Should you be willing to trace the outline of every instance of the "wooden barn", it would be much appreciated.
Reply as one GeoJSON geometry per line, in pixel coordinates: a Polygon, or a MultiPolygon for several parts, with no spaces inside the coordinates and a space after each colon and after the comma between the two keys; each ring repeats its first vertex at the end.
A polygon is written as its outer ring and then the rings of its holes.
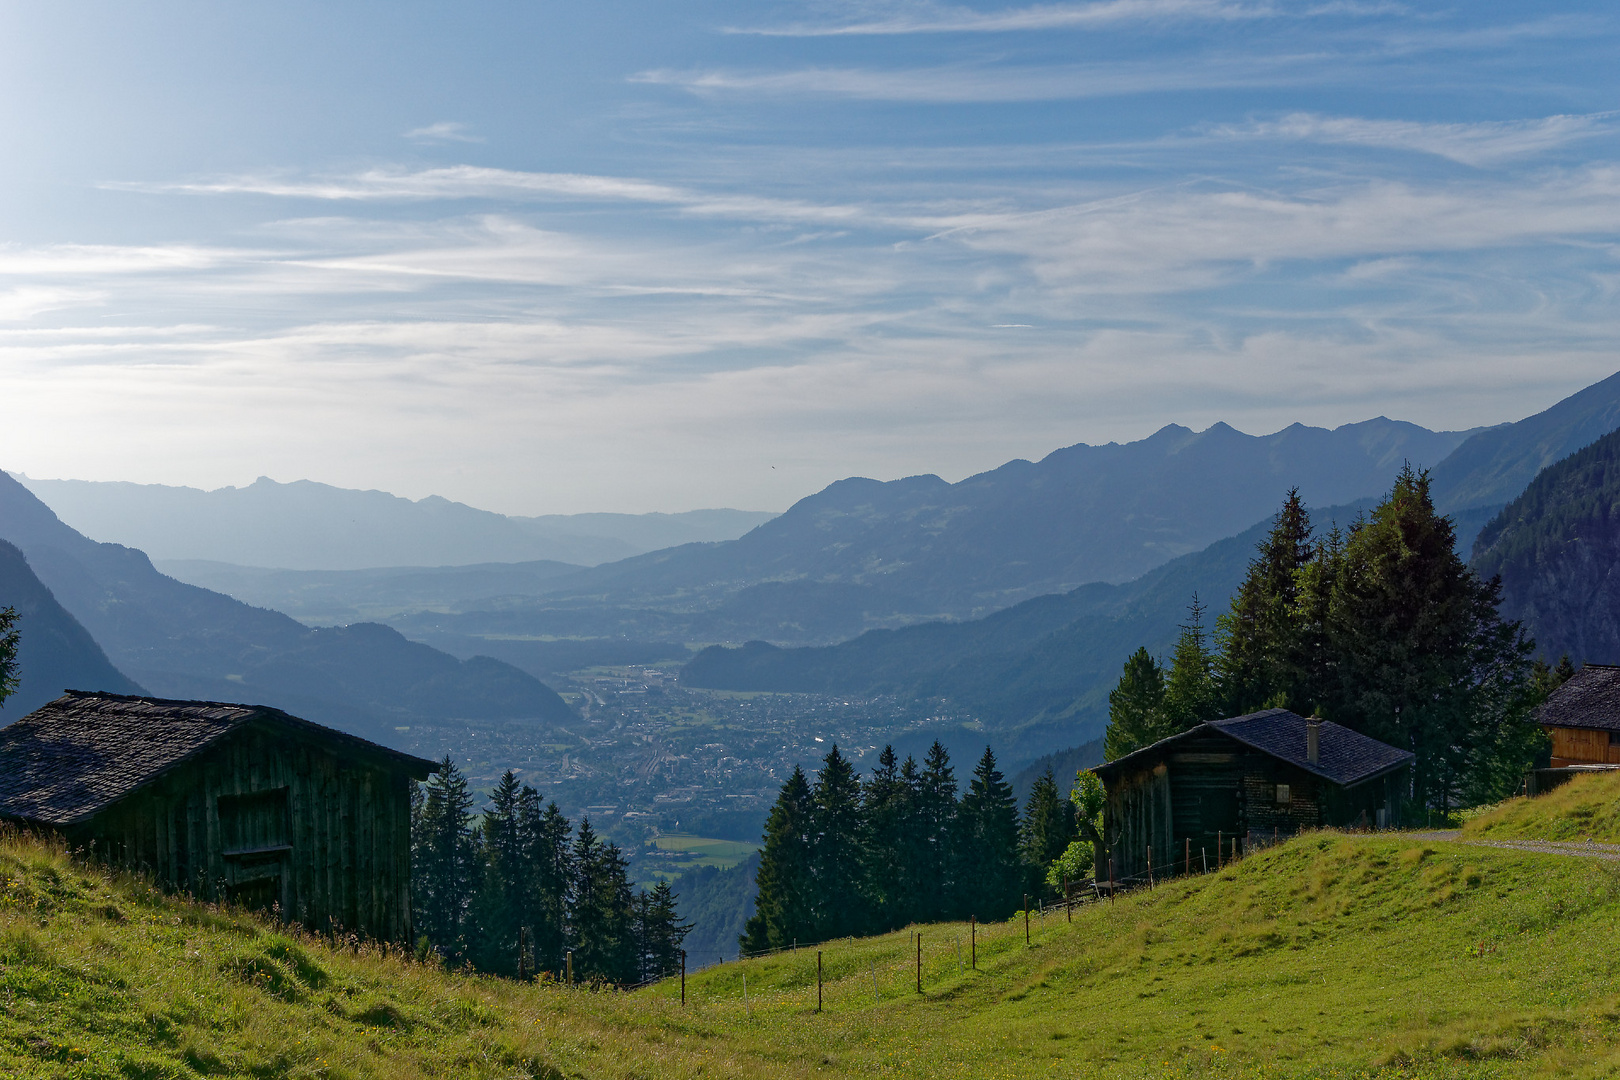
{"type": "Polygon", "coordinates": [[[1548,697],[1537,712],[1536,720],[1551,738],[1551,765],[1555,770],[1573,766],[1620,765],[1620,667],[1600,664],[1586,664],[1548,697]]]}
{"type": "Polygon", "coordinates": [[[410,940],[410,781],[426,779],[437,765],[266,707],[71,691],[0,731],[0,818],[56,830],[73,846],[115,865],[146,872],[168,888],[270,909],[314,929],[342,929],[380,940],[410,940]]]}
{"type": "Polygon", "coordinates": [[[1303,717],[1282,708],[1202,724],[1094,769],[1105,785],[1104,846],[1097,863],[1098,880],[1107,880],[1110,858],[1116,882],[1146,878],[1151,860],[1154,876],[1177,874],[1216,863],[1255,844],[1318,827],[1395,827],[1409,781],[1407,770],[1415,756],[1333,723],[1303,717]]]}

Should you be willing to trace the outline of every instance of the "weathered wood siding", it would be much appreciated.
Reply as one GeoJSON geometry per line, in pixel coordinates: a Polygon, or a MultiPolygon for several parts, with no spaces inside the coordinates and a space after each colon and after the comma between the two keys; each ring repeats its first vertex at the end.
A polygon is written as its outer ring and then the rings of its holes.
{"type": "Polygon", "coordinates": [[[261,908],[277,905],[283,917],[317,930],[341,929],[384,940],[410,939],[409,776],[375,761],[340,757],[323,744],[250,725],[153,784],[107,809],[69,834],[74,845],[90,846],[101,859],[151,874],[164,885],[210,899],[233,899],[261,908]]]}
{"type": "Polygon", "coordinates": [[[1620,764],[1620,746],[1611,742],[1611,733],[1605,730],[1586,729],[1556,726],[1547,726],[1547,730],[1552,737],[1551,766],[1557,768],[1578,764],[1620,764]]]}
{"type": "MultiPolygon", "coordinates": [[[[1111,858],[1115,881],[1146,878],[1150,844],[1155,877],[1202,870],[1205,863],[1213,870],[1222,854],[1230,858],[1235,838],[1240,851],[1306,830],[1323,827],[1397,827],[1405,770],[1346,788],[1217,733],[1171,743],[1158,761],[1108,782],[1104,814],[1105,859],[1111,858]],[[1288,799],[1279,798],[1285,785],[1288,799]]],[[[1106,881],[1110,865],[1099,859],[1097,879],[1106,881]]]]}

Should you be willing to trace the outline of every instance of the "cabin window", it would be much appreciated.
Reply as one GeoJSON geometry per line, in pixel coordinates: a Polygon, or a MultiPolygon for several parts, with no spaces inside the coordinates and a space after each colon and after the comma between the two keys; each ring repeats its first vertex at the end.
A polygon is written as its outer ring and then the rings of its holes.
{"type": "Polygon", "coordinates": [[[1289,784],[1278,784],[1276,787],[1276,802],[1281,805],[1286,805],[1291,803],[1291,789],[1289,784]]]}
{"type": "Polygon", "coordinates": [[[1611,746],[1620,745],[1620,731],[1610,731],[1608,734],[1608,741],[1611,746]]]}
{"type": "Polygon", "coordinates": [[[226,855],[283,848],[290,844],[290,825],[288,809],[288,789],[284,787],[247,794],[219,796],[217,805],[222,846],[226,855]]]}

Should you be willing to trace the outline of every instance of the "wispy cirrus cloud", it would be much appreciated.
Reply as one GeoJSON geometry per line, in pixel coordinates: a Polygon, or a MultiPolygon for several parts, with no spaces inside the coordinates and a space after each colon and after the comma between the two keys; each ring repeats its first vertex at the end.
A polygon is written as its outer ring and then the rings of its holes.
{"type": "Polygon", "coordinates": [[[1618,112],[1560,115],[1535,119],[1462,123],[1432,123],[1347,117],[1329,117],[1299,112],[1274,120],[1222,125],[1209,130],[1217,138],[1294,140],[1406,150],[1444,157],[1464,164],[1482,166],[1543,153],[1577,141],[1616,133],[1618,112]]]}
{"type": "Polygon", "coordinates": [[[1279,13],[1272,4],[1235,3],[1228,0],[1103,0],[1084,4],[1044,4],[993,11],[981,11],[965,7],[928,4],[897,5],[885,14],[842,22],[789,24],[781,26],[726,27],[726,33],[784,37],[822,37],[952,33],[998,33],[1088,27],[1130,22],[1175,21],[1234,21],[1267,18],[1279,13]]]}
{"type": "Polygon", "coordinates": [[[469,132],[466,125],[459,122],[441,121],[404,132],[402,137],[421,142],[446,142],[483,143],[485,139],[469,132]]]}
{"type": "Polygon", "coordinates": [[[1035,66],[959,65],[903,69],[811,67],[784,71],[743,71],[727,69],[647,70],[631,76],[631,82],[670,86],[700,95],[822,96],[921,104],[1010,103],[1099,98],[1149,93],[1309,84],[1333,79],[1317,56],[1280,55],[1262,58],[1201,58],[1172,63],[1158,61],[1035,66]]]}

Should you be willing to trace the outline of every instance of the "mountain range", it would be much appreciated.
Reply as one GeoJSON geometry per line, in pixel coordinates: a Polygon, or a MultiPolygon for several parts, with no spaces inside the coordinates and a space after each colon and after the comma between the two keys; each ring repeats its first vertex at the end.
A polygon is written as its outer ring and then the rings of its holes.
{"type": "Polygon", "coordinates": [[[718,509],[671,514],[589,514],[513,517],[475,508],[434,495],[415,501],[383,492],[345,489],[305,480],[282,484],[262,476],[250,485],[206,491],[189,487],[96,481],[39,479],[13,474],[65,522],[86,536],[139,548],[156,560],[201,560],[253,567],[327,571],[398,567],[432,567],[545,560],[588,566],[680,544],[733,539],[772,517],[772,513],[718,509]]]}
{"type": "Polygon", "coordinates": [[[572,717],[572,710],[551,690],[528,673],[486,656],[460,659],[405,637],[387,626],[371,623],[314,630],[279,612],[252,607],[230,597],[177,581],[158,572],[140,550],[88,539],[66,525],[19,482],[0,473],[0,536],[20,551],[38,580],[126,676],[157,696],[268,703],[316,721],[386,739],[394,726],[422,718],[557,719],[572,717]]]}
{"type": "MultiPolygon", "coordinates": [[[[893,630],[875,630],[832,646],[787,648],[757,640],[736,648],[714,646],[702,651],[683,668],[682,679],[691,685],[727,690],[883,693],[947,702],[978,732],[996,733],[999,752],[1015,760],[1096,737],[1106,717],[1106,697],[1126,656],[1140,644],[1163,656],[1173,644],[1195,593],[1215,612],[1223,610],[1272,520],[1267,515],[1237,535],[1171,561],[1122,586],[1096,582],[1062,593],[1034,598],[975,621],[938,621],[893,630]]],[[[1614,376],[1518,423],[1502,425],[1471,434],[1434,471],[1432,491],[1437,505],[1460,516],[1496,517],[1501,503],[1516,498],[1538,473],[1605,434],[1601,426],[1620,427],[1620,376],[1614,376]]],[[[1346,524],[1374,501],[1368,497],[1346,505],[1312,510],[1316,525],[1346,524]]],[[[1487,550],[1504,547],[1495,521],[1480,540],[1487,550]]],[[[1462,524],[1459,540],[1465,551],[1478,527],[1462,524]]],[[[1494,573],[1488,558],[1480,558],[1480,569],[1494,573]]]]}

